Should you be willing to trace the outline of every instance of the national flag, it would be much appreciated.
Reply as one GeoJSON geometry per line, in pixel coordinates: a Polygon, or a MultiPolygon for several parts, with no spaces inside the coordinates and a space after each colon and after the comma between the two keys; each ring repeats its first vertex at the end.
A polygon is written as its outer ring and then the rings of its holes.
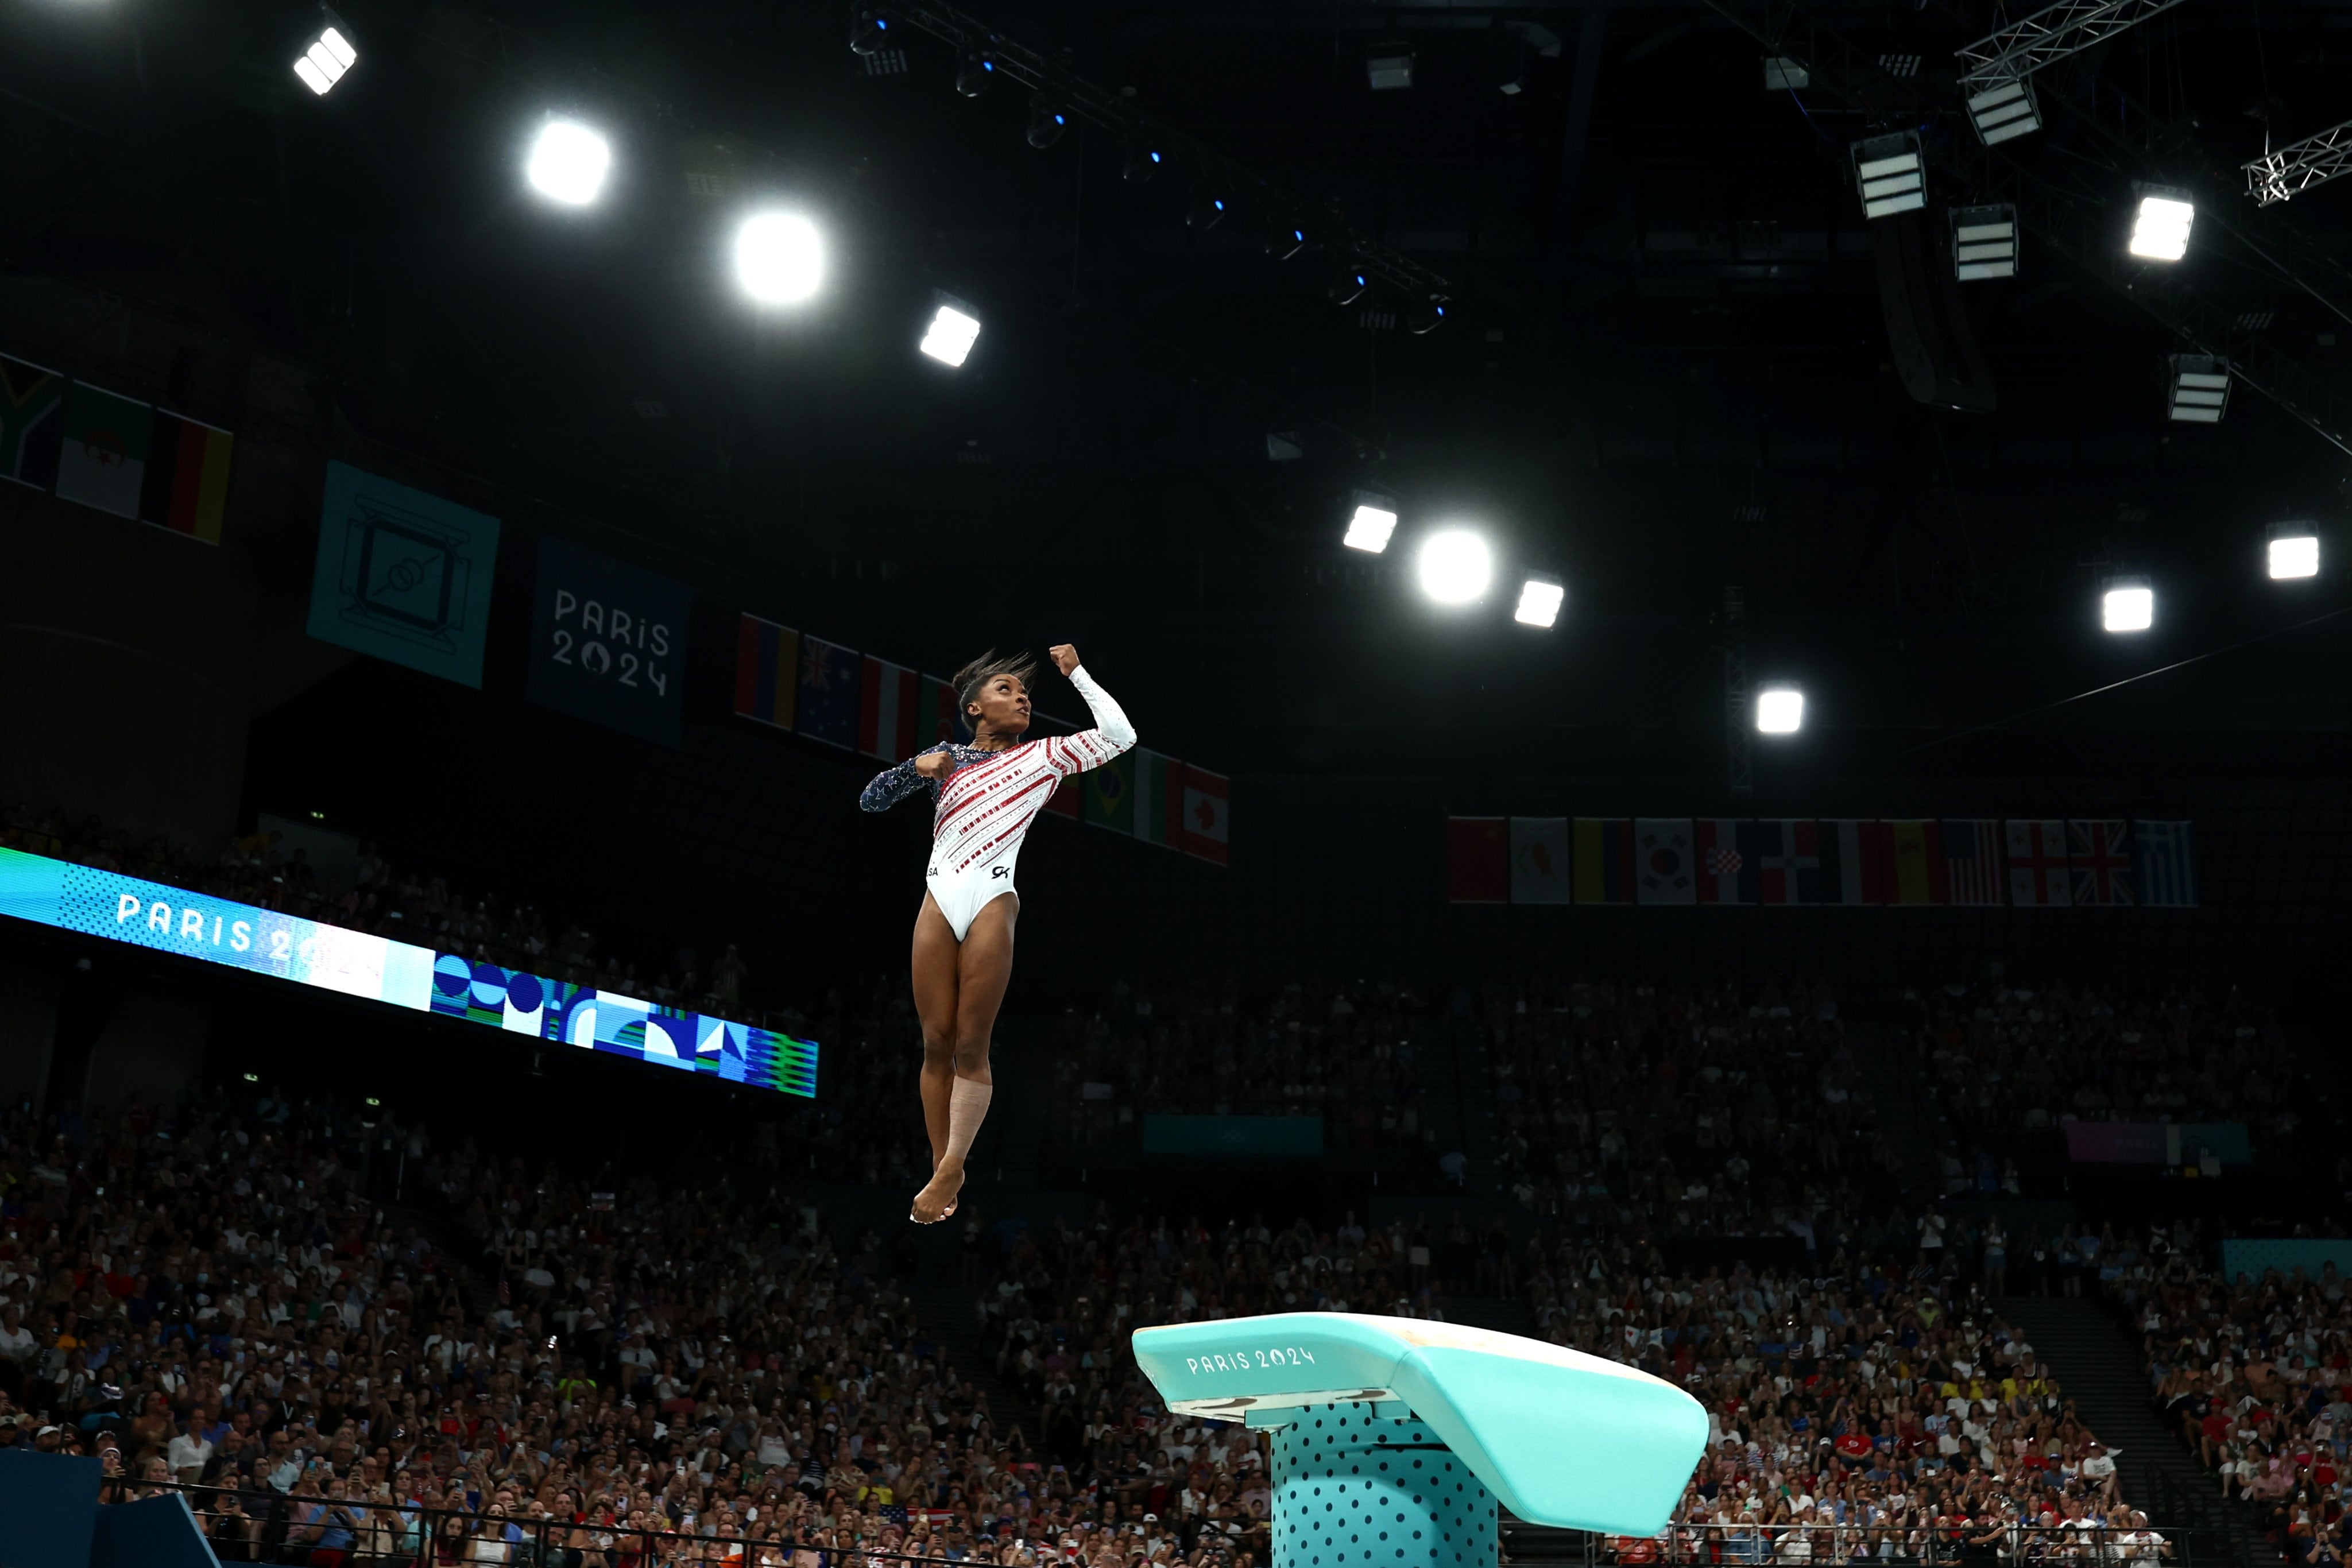
{"type": "Polygon", "coordinates": [[[906,759],[932,743],[918,739],[917,718],[920,678],[916,671],[866,654],[862,663],[859,708],[857,750],[885,762],[896,763],[906,759]]]}
{"type": "Polygon", "coordinates": [[[1183,768],[1183,849],[1187,853],[1222,866],[1229,862],[1229,779],[1189,764],[1183,768]]]}
{"type": "Polygon", "coordinates": [[[2019,907],[2066,907],[2072,904],[2072,880],[2069,867],[2066,825],[2063,820],[2008,820],[2005,825],[2011,902],[2019,907]]]}
{"type": "Polygon", "coordinates": [[[1948,902],[1946,869],[1941,851],[1939,824],[1932,820],[1896,820],[1881,822],[1887,855],[1886,903],[1891,905],[1914,906],[1941,905],[1948,902]]]}
{"type": "Polygon", "coordinates": [[[215,545],[220,541],[234,440],[232,434],[184,416],[155,410],[139,511],[141,519],[215,545]]]}
{"type": "Polygon", "coordinates": [[[1572,865],[1575,902],[1580,904],[1632,904],[1636,899],[1633,821],[1622,819],[1580,819],[1574,821],[1572,865]]]}
{"type": "Polygon", "coordinates": [[[61,374],[10,356],[0,355],[0,477],[47,491],[55,486],[61,447],[66,380],[61,374]]]}
{"type": "Polygon", "coordinates": [[[1815,863],[1811,869],[1801,867],[1799,874],[1799,901],[1805,904],[1848,906],[1882,904],[1885,900],[1886,872],[1884,840],[1877,822],[1856,820],[1822,820],[1812,823],[1815,863]]]}
{"type": "Polygon", "coordinates": [[[1943,820],[1940,835],[1948,904],[1957,906],[2002,905],[2008,902],[2005,860],[2002,851],[2001,824],[1998,820],[1943,820]]]}
{"type": "Polygon", "coordinates": [[[56,492],[59,497],[128,518],[139,517],[153,412],[150,404],[75,381],[68,390],[56,492]]]}
{"type": "Polygon", "coordinates": [[[1119,756],[1079,776],[1083,782],[1085,820],[1090,824],[1123,833],[1133,834],[1135,798],[1132,778],[1133,752],[1119,756]]]}
{"type": "Polygon", "coordinates": [[[2074,903],[2082,906],[2129,906],[2136,903],[2132,874],[2132,847],[2128,822],[2116,820],[2074,820],[2068,822],[2069,852],[2074,876],[2074,903]]]}
{"type": "Polygon", "coordinates": [[[798,674],[797,729],[806,737],[853,750],[858,742],[862,676],[860,658],[856,652],[812,636],[803,636],[798,674]]]}
{"type": "Polygon", "coordinates": [[[1084,820],[1084,790],[1076,775],[1060,779],[1044,809],[1047,813],[1075,821],[1084,820]]]}
{"type": "Polygon", "coordinates": [[[1769,906],[1802,904],[1806,877],[1818,875],[1820,865],[1814,825],[1811,821],[1768,820],[1742,824],[1748,831],[1749,856],[1755,866],[1755,902],[1769,906]]]}
{"type": "Polygon", "coordinates": [[[957,740],[963,733],[953,686],[947,681],[933,676],[920,675],[915,724],[918,751],[946,742],[957,740]]]}
{"type": "Polygon", "coordinates": [[[1446,876],[1447,898],[1449,903],[1503,904],[1510,899],[1514,872],[1511,838],[1512,820],[1499,817],[1448,817],[1446,832],[1447,856],[1446,876]]]}
{"type": "Polygon", "coordinates": [[[1133,833],[1139,840],[1173,850],[1181,847],[1182,839],[1183,766],[1178,759],[1138,747],[1130,752],[1134,801],[1132,810],[1133,833]]]}
{"type": "Polygon", "coordinates": [[[1697,900],[1698,878],[1695,857],[1693,824],[1690,819],[1639,819],[1634,825],[1638,902],[1644,904],[1692,905],[1697,900]]]}
{"type": "Polygon", "coordinates": [[[734,712],[740,716],[788,729],[793,727],[798,667],[800,634],[794,630],[744,612],[740,614],[734,712]]]}
{"type": "Polygon", "coordinates": [[[1749,862],[1739,848],[1739,821],[1736,820],[1698,820],[1695,825],[1695,859],[1697,902],[1704,904],[1743,904],[1753,901],[1743,890],[1742,874],[1749,862]]]}
{"type": "Polygon", "coordinates": [[[1569,830],[1567,818],[1510,818],[1510,895],[1512,903],[1533,904],[1567,904],[1572,901],[1569,830]]]}
{"type": "Polygon", "coordinates": [[[2134,826],[2135,867],[2142,905],[2151,907],[2193,908],[2199,904],[2191,821],[2138,820],[2134,826]]]}

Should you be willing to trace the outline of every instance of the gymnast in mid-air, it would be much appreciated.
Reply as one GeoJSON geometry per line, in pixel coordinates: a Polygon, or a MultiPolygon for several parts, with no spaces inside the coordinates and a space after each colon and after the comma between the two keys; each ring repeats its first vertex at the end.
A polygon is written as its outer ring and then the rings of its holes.
{"type": "Polygon", "coordinates": [[[912,942],[912,988],[924,1040],[919,1096],[934,1163],[932,1178],[912,1200],[910,1220],[933,1225],[955,1213],[969,1150],[993,1095],[989,1054],[993,1024],[1009,983],[1019,902],[1013,881],[1015,862],[1026,831],[1065,778],[1105,764],[1134,745],[1137,734],[1119,707],[1081,665],[1076,649],[1065,643],[1049,649],[1049,659],[1082,695],[1097,726],[1078,734],[1023,742],[1032,718],[1030,687],[1037,667],[1028,655],[1000,657],[992,650],[957,673],[952,684],[972,742],[940,744],[877,776],[860,795],[863,810],[879,812],[927,787],[936,799],[933,841],[912,942]]]}

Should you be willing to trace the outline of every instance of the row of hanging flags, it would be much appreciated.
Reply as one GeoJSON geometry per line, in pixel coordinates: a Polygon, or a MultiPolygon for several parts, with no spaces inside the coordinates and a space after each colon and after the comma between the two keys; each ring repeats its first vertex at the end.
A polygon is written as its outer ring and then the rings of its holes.
{"type": "Polygon", "coordinates": [[[1549,904],[2107,907],[2196,907],[2198,901],[2191,822],[2146,820],[1765,820],[1449,817],[1447,895],[1454,903],[1549,904]]]}
{"type": "MultiPolygon", "coordinates": [[[[895,765],[944,741],[968,738],[950,683],[744,612],[740,616],[734,712],[740,716],[895,765]]],[[[1084,822],[1223,866],[1228,862],[1230,788],[1228,778],[1138,746],[1106,765],[1064,781],[1046,808],[1047,813],[1084,822]]]]}
{"type": "Polygon", "coordinates": [[[219,543],[235,438],[229,432],[14,357],[0,353],[0,477],[123,517],[144,521],[215,545],[219,543]]]}

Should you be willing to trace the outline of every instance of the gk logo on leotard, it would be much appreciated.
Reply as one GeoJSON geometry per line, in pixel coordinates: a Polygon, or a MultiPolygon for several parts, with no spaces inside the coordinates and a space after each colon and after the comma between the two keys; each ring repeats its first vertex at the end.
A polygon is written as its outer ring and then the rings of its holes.
{"type": "Polygon", "coordinates": [[[1009,868],[1000,865],[992,869],[992,879],[1002,879],[1009,876],[1009,868]]]}

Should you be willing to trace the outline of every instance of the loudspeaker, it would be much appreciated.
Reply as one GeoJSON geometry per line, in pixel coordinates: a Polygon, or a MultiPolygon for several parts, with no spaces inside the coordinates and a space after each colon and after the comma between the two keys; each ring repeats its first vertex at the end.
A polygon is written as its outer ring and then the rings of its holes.
{"type": "Polygon", "coordinates": [[[1906,391],[1922,404],[1989,413],[1998,407],[1996,389],[1969,328],[1958,279],[1938,240],[1944,224],[1940,214],[1924,208],[1873,221],[1877,274],[1892,357],[1906,391]]]}

